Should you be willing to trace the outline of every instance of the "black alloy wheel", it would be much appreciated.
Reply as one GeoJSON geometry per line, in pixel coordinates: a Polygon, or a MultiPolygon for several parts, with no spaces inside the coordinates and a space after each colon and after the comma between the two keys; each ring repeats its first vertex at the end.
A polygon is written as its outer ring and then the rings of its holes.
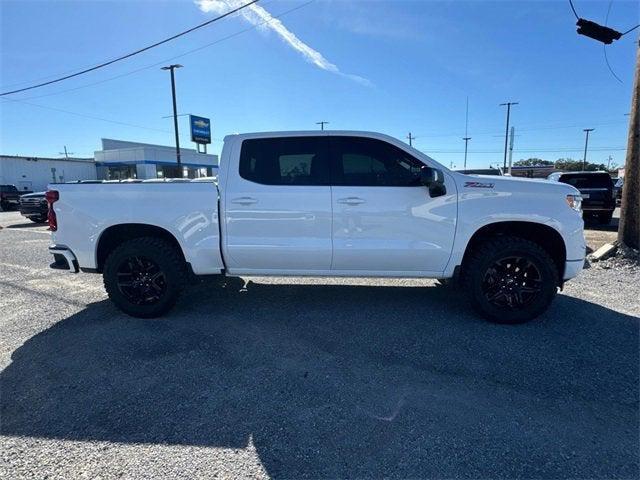
{"type": "Polygon", "coordinates": [[[474,248],[463,263],[461,272],[466,292],[475,310],[488,320],[498,323],[509,324],[523,323],[537,317],[548,308],[556,294],[560,283],[558,267],[548,251],[536,242],[521,237],[505,235],[487,238],[474,248]]]}
{"type": "Polygon", "coordinates": [[[175,304],[185,284],[187,272],[185,260],[178,247],[161,238],[151,237],[139,237],[124,242],[116,247],[107,257],[104,263],[103,274],[105,288],[110,298],[119,309],[131,316],[141,318],[156,318],[168,312],[175,304]]]}
{"type": "Polygon", "coordinates": [[[486,299],[489,303],[500,308],[521,309],[533,303],[542,291],[542,277],[539,269],[530,259],[520,256],[509,256],[495,261],[486,271],[482,285],[482,289],[486,299]]]}
{"type": "Polygon", "coordinates": [[[131,302],[137,305],[151,305],[158,302],[166,292],[167,286],[166,276],[157,263],[143,256],[132,256],[125,259],[120,264],[117,270],[117,285],[120,292],[131,302]]]}

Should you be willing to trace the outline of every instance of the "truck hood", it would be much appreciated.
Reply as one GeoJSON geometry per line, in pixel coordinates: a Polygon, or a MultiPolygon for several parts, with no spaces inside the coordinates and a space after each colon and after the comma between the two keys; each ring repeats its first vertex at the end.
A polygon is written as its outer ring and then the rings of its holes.
{"type": "Polygon", "coordinates": [[[36,193],[32,193],[21,195],[21,198],[37,198],[39,197],[44,198],[46,193],[47,192],[34,192],[36,193]]]}
{"type": "Polygon", "coordinates": [[[466,175],[453,172],[460,192],[483,191],[506,192],[515,192],[562,194],[566,195],[571,194],[578,195],[579,191],[570,185],[551,181],[544,179],[533,179],[517,177],[503,176],[475,175],[466,175]]]}

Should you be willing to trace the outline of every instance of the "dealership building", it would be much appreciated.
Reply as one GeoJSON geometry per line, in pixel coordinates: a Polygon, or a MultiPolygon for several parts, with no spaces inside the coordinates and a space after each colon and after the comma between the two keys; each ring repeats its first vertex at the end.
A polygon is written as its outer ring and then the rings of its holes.
{"type": "MultiPolygon", "coordinates": [[[[154,179],[175,176],[176,163],[176,152],[174,147],[110,139],[102,139],[102,149],[95,152],[95,158],[51,158],[5,155],[0,155],[0,184],[15,185],[19,191],[45,191],[48,184],[84,180],[154,179]]],[[[217,174],[218,155],[198,153],[195,149],[181,149],[181,161],[184,178],[197,178],[217,174]]]]}
{"type": "MultiPolygon", "coordinates": [[[[102,150],[95,151],[95,163],[97,170],[97,178],[106,180],[129,179],[151,179],[171,176],[170,172],[176,168],[176,152],[175,147],[164,146],[111,139],[102,139],[102,150]]],[[[184,178],[197,178],[215,175],[218,167],[218,155],[198,153],[196,150],[180,148],[180,152],[184,178]]]]}

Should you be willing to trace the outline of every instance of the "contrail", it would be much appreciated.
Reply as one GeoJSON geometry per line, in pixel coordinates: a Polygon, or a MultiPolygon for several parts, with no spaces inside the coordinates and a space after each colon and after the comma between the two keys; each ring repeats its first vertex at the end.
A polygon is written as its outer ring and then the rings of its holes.
{"type": "MultiPolygon", "coordinates": [[[[322,54],[305,43],[301,40],[282,23],[279,19],[275,18],[266,10],[261,6],[257,4],[253,4],[239,12],[244,19],[254,25],[258,25],[264,28],[269,29],[276,33],[280,38],[292,48],[297,51],[308,61],[321,69],[350,79],[363,85],[370,86],[371,82],[367,79],[356,75],[341,72],[337,66],[326,59],[322,54]]],[[[231,8],[235,8],[243,4],[245,0],[195,0],[196,5],[204,12],[222,13],[227,11],[231,8]]]]}

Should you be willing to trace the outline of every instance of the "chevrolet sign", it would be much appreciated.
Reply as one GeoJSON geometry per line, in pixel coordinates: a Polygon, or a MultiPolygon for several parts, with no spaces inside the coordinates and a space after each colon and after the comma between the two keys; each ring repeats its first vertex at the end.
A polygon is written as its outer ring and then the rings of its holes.
{"type": "Polygon", "coordinates": [[[211,134],[210,119],[198,116],[190,115],[190,120],[191,140],[196,143],[201,144],[211,144],[211,134]]]}

